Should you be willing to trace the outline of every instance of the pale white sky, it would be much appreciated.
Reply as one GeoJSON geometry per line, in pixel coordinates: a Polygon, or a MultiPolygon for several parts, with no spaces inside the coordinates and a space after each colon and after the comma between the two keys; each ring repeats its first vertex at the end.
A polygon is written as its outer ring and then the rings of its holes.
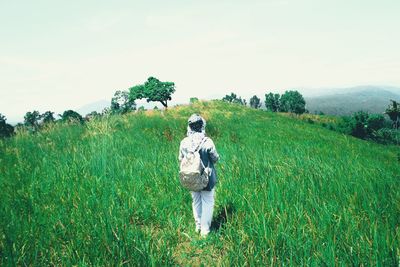
{"type": "Polygon", "coordinates": [[[333,0],[197,1],[83,1],[59,1],[55,0],[13,1],[0,0],[0,112],[11,121],[21,121],[25,113],[32,110],[61,112],[67,109],[77,109],[83,105],[103,99],[110,99],[116,90],[124,90],[138,83],[142,83],[150,76],[175,82],[177,91],[172,98],[177,102],[187,102],[192,95],[201,98],[222,96],[232,91],[247,97],[256,93],[261,98],[268,91],[282,92],[286,89],[336,87],[372,84],[400,86],[400,0],[333,0]]]}

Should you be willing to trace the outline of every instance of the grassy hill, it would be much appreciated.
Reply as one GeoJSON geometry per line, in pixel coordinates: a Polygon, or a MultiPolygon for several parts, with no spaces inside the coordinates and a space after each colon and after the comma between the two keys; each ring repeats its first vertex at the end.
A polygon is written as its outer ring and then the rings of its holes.
{"type": "Polygon", "coordinates": [[[386,109],[390,103],[390,100],[400,101],[400,91],[394,91],[395,88],[391,90],[384,88],[368,86],[360,87],[351,88],[346,91],[339,92],[332,94],[306,98],[307,108],[311,113],[321,112],[332,115],[351,115],[356,112],[362,110],[371,113],[375,113],[382,114],[386,109]]]}
{"type": "Polygon", "coordinates": [[[57,124],[34,135],[20,133],[14,138],[0,142],[0,265],[150,265],[280,265],[284,264],[305,265],[398,265],[400,256],[400,177],[399,148],[366,142],[285,116],[216,101],[172,108],[166,112],[152,111],[105,118],[82,125],[57,124]],[[194,112],[200,112],[207,120],[207,132],[213,139],[221,156],[217,169],[219,177],[216,193],[213,232],[207,239],[201,239],[195,234],[189,193],[180,187],[178,179],[178,144],[185,134],[187,117],[194,112]]]}

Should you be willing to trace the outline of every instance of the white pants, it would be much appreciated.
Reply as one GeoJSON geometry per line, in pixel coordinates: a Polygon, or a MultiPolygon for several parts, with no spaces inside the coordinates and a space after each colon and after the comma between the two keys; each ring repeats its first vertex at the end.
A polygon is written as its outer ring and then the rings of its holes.
{"type": "Polygon", "coordinates": [[[210,191],[191,192],[193,202],[192,203],[193,213],[196,225],[196,230],[200,230],[202,235],[206,235],[210,232],[210,228],[213,214],[214,202],[214,196],[215,188],[210,191]]]}

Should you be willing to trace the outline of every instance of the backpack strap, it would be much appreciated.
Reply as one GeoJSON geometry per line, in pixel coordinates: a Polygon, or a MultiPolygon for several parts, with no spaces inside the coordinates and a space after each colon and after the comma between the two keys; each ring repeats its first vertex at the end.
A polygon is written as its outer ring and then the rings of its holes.
{"type": "Polygon", "coordinates": [[[202,145],[204,144],[207,139],[207,137],[204,137],[197,147],[194,152],[198,152],[202,145]]]}

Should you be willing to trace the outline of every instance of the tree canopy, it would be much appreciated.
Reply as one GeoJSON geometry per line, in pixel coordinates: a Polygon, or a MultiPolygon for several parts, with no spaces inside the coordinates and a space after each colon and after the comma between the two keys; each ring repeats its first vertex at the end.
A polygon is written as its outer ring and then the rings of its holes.
{"type": "Polygon", "coordinates": [[[196,97],[191,97],[190,99],[190,103],[194,103],[199,101],[200,100],[196,97]]]}
{"type": "Polygon", "coordinates": [[[55,121],[54,114],[54,112],[48,111],[47,111],[41,115],[41,117],[43,121],[43,123],[50,123],[55,121]]]}
{"type": "Polygon", "coordinates": [[[261,107],[261,102],[260,98],[258,98],[255,94],[254,96],[250,98],[250,103],[249,103],[251,107],[257,109],[261,107]]]}
{"type": "Polygon", "coordinates": [[[78,112],[71,110],[66,110],[68,111],[64,111],[63,114],[59,115],[60,116],[62,121],[73,122],[78,122],[82,123],[84,122],[83,118],[78,112]]]}
{"type": "Polygon", "coordinates": [[[116,91],[111,101],[111,112],[113,113],[124,114],[128,112],[132,111],[136,109],[136,105],[135,101],[131,98],[129,96],[129,92],[125,91],[116,91]]]}
{"type": "Polygon", "coordinates": [[[222,98],[222,100],[230,103],[234,103],[242,105],[246,105],[247,104],[245,99],[242,99],[239,95],[239,97],[234,93],[233,92],[229,95],[226,95],[226,96],[222,98]]]}
{"type": "Polygon", "coordinates": [[[392,121],[393,123],[393,128],[398,129],[400,126],[400,104],[393,100],[391,100],[391,105],[390,103],[387,109],[386,108],[385,114],[387,114],[392,121]]]}
{"type": "Polygon", "coordinates": [[[168,106],[168,102],[172,99],[171,95],[175,92],[175,84],[172,82],[163,82],[154,77],[149,77],[147,81],[143,84],[137,85],[129,88],[129,99],[133,101],[140,99],[146,98],[147,102],[153,101],[160,102],[166,109],[168,106]]]}
{"type": "Polygon", "coordinates": [[[36,111],[28,112],[26,113],[24,117],[24,123],[27,127],[28,126],[36,128],[39,126],[39,121],[41,118],[39,111],[34,110],[36,111]]]}
{"type": "Polygon", "coordinates": [[[0,113],[0,138],[9,137],[13,135],[14,131],[14,127],[11,125],[6,123],[6,117],[0,113]]]}
{"type": "Polygon", "coordinates": [[[275,112],[279,111],[280,105],[280,95],[278,94],[268,93],[270,94],[265,94],[265,107],[270,111],[275,112]]]}
{"type": "Polygon", "coordinates": [[[298,114],[302,114],[306,111],[305,106],[306,103],[302,95],[297,91],[287,91],[281,96],[280,101],[280,110],[278,111],[285,112],[290,112],[298,114]]]}

